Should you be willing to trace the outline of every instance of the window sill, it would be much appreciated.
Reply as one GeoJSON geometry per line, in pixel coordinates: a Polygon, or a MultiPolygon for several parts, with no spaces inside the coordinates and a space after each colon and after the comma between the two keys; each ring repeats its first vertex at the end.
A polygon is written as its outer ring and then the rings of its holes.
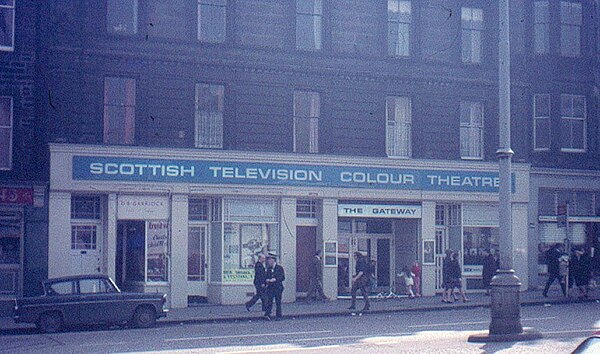
{"type": "Polygon", "coordinates": [[[586,149],[577,149],[561,148],[561,150],[559,151],[566,153],[573,153],[582,154],[587,152],[586,149]]]}
{"type": "Polygon", "coordinates": [[[550,148],[534,148],[533,151],[536,152],[549,152],[550,150],[550,148]]]}
{"type": "Polygon", "coordinates": [[[408,160],[412,158],[409,156],[390,155],[386,156],[390,159],[404,160],[408,160]]]}
{"type": "Polygon", "coordinates": [[[483,157],[462,157],[461,155],[461,160],[479,161],[482,161],[483,159],[483,157]]]}

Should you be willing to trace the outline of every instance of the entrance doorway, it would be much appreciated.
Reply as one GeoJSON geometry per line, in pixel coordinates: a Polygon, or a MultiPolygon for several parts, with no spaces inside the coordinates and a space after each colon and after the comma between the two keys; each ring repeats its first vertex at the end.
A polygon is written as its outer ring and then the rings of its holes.
{"type": "Polygon", "coordinates": [[[304,294],[308,292],[309,288],[311,265],[315,252],[316,254],[317,247],[316,240],[317,228],[313,226],[298,226],[296,229],[296,293],[304,294]]]}
{"type": "Polygon", "coordinates": [[[188,266],[187,270],[188,278],[188,299],[206,298],[207,296],[208,261],[207,257],[208,231],[208,224],[202,223],[194,223],[189,226],[188,233],[188,266]]]}
{"type": "Polygon", "coordinates": [[[369,228],[366,221],[351,219],[353,220],[341,220],[340,223],[338,239],[338,295],[346,295],[350,293],[351,284],[351,280],[355,272],[356,263],[353,256],[354,252],[359,252],[368,258],[370,262],[374,263],[375,275],[374,273],[375,286],[371,291],[380,292],[384,292],[388,291],[394,286],[393,265],[395,264],[394,257],[394,239],[390,220],[372,220],[369,228]]]}
{"type": "Polygon", "coordinates": [[[117,221],[117,233],[116,272],[116,281],[117,285],[125,289],[131,284],[135,282],[144,282],[145,279],[144,274],[145,268],[144,264],[145,256],[145,221],[137,220],[117,221]]]}

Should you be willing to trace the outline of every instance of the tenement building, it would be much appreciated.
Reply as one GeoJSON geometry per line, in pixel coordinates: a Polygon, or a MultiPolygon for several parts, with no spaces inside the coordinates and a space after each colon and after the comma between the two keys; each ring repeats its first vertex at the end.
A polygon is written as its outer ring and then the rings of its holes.
{"type": "MultiPolygon", "coordinates": [[[[332,298],[347,296],[354,267],[353,252],[360,251],[375,263],[376,292],[403,291],[397,275],[415,262],[421,263],[423,294],[432,296],[441,290],[441,266],[446,249],[458,251],[467,291],[482,291],[482,264],[487,253],[498,253],[498,170],[496,154],[498,143],[498,7],[494,1],[308,0],[109,0],[82,2],[54,1],[41,9],[43,93],[48,96],[41,108],[50,126],[48,276],[88,273],[109,273],[123,289],[166,292],[174,308],[198,301],[228,304],[245,302],[252,293],[253,265],[259,253],[276,253],[286,272],[284,299],[290,302],[307,292],[311,259],[316,251],[322,251],[325,293],[332,298]]],[[[512,93],[514,168],[512,176],[513,227],[515,267],[525,289],[539,285],[538,250],[563,238],[555,214],[565,197],[572,202],[571,242],[597,242],[600,189],[598,131],[598,9],[591,1],[515,1],[511,2],[513,81],[512,93]]]]}
{"type": "Polygon", "coordinates": [[[47,143],[43,121],[37,111],[38,86],[36,82],[37,54],[37,39],[39,35],[36,26],[36,5],[34,1],[26,0],[0,0],[0,312],[11,310],[15,303],[10,300],[16,296],[40,294],[41,289],[40,282],[47,277],[48,206],[47,197],[48,164],[47,143]]]}

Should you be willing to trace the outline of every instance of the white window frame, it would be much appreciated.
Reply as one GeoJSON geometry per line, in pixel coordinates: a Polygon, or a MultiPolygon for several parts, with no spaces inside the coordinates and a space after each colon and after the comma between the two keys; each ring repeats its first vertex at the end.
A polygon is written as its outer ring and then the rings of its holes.
{"type": "Polygon", "coordinates": [[[197,40],[200,42],[209,43],[213,43],[217,44],[220,43],[224,43],[227,39],[227,0],[223,0],[221,4],[220,1],[210,0],[197,0],[197,40]],[[224,34],[222,39],[215,40],[208,38],[202,36],[201,28],[202,14],[201,9],[202,7],[209,8],[224,8],[225,12],[223,19],[223,24],[224,34]]]}
{"type": "Polygon", "coordinates": [[[537,122],[544,119],[548,120],[548,137],[549,145],[551,142],[552,131],[551,122],[551,98],[550,94],[534,94],[533,105],[533,139],[534,151],[548,151],[551,149],[551,145],[546,148],[541,148],[537,146],[537,139],[538,135],[537,128],[537,122]],[[537,116],[537,98],[544,96],[548,98],[548,116],[537,116]]]}
{"type": "MultiPolygon", "coordinates": [[[[583,149],[572,148],[568,148],[562,147],[564,143],[561,138],[561,151],[571,153],[585,153],[587,150],[587,100],[585,95],[561,94],[561,98],[560,102],[561,106],[561,130],[562,126],[563,120],[578,121],[583,121],[583,149]],[[583,117],[565,116],[562,113],[563,109],[562,104],[564,97],[569,97],[571,100],[571,109],[573,112],[573,98],[578,97],[583,98],[583,117]]],[[[571,143],[572,146],[572,140],[571,143]]]]}
{"type": "Polygon", "coordinates": [[[583,22],[583,3],[576,1],[560,1],[560,52],[561,56],[566,57],[577,58],[582,56],[582,52],[583,40],[582,36],[583,22]],[[568,27],[574,27],[578,28],[578,34],[579,40],[577,53],[565,53],[564,49],[562,44],[564,39],[564,30],[568,27]],[[563,20],[563,5],[568,5],[570,12],[573,8],[578,5],[581,10],[581,16],[579,20],[580,22],[579,24],[575,23],[565,22],[563,20]]]}
{"type": "Polygon", "coordinates": [[[8,155],[9,153],[8,160],[8,166],[0,166],[0,170],[5,170],[7,171],[12,170],[13,160],[13,137],[14,131],[13,133],[14,123],[14,110],[13,97],[9,96],[0,96],[0,99],[9,99],[9,119],[10,125],[6,126],[7,125],[0,125],[0,129],[7,129],[9,130],[8,155]]]}
{"type": "Polygon", "coordinates": [[[11,18],[12,32],[11,45],[9,46],[0,46],[0,51],[2,51],[13,52],[15,48],[15,32],[16,28],[15,24],[16,2],[16,0],[13,0],[13,1],[12,5],[0,5],[0,9],[12,9],[12,20],[11,18]]]}
{"type": "Polygon", "coordinates": [[[404,96],[386,96],[386,153],[388,157],[409,159],[412,155],[412,101],[410,97],[404,96]],[[389,116],[389,100],[394,100],[396,105],[398,100],[404,101],[407,105],[407,109],[408,115],[404,117],[398,117],[395,112],[393,117],[389,116]]]}
{"type": "MultiPolygon", "coordinates": [[[[139,5],[138,0],[132,0],[133,10],[133,16],[132,21],[133,19],[132,28],[132,32],[128,33],[128,32],[124,33],[117,30],[111,29],[108,26],[108,9],[107,7],[106,20],[106,28],[107,32],[111,34],[117,35],[128,36],[126,35],[132,36],[136,35],[138,33],[139,11],[139,5]]],[[[123,0],[119,0],[117,1],[121,1],[123,0]]]]}
{"type": "Polygon", "coordinates": [[[461,59],[464,64],[477,65],[482,64],[484,57],[484,34],[485,22],[484,13],[482,8],[462,7],[461,10],[461,59]],[[471,40],[470,45],[470,54],[468,58],[465,58],[465,54],[462,50],[462,47],[465,40],[465,36],[466,32],[469,32],[471,40]],[[475,61],[473,48],[475,48],[472,39],[475,32],[479,32],[479,59],[475,61]],[[480,11],[482,16],[481,29],[474,25],[476,23],[473,19],[473,15],[475,11],[480,11]],[[470,19],[467,21],[463,19],[466,14],[467,11],[470,19]]]}
{"type": "Polygon", "coordinates": [[[298,2],[304,0],[295,0],[295,4],[296,8],[295,12],[296,26],[296,38],[295,36],[296,44],[296,49],[302,51],[313,52],[317,52],[321,51],[323,44],[323,0],[313,0],[315,3],[318,2],[320,3],[320,9],[316,10],[314,8],[312,12],[304,12],[299,10],[298,2]],[[298,35],[298,17],[312,17],[313,21],[313,34],[316,30],[318,34],[318,41],[313,44],[315,44],[313,48],[305,48],[299,46],[298,35]],[[318,18],[319,19],[318,26],[315,20],[318,18]]]}
{"type": "Polygon", "coordinates": [[[221,84],[203,82],[195,84],[195,124],[194,128],[195,142],[195,148],[218,149],[223,149],[223,143],[224,108],[225,102],[225,86],[221,84]],[[215,86],[222,91],[222,100],[223,110],[220,112],[209,111],[210,115],[208,118],[201,116],[202,111],[202,107],[200,107],[199,97],[200,89],[204,86],[209,88],[215,86]],[[204,136],[205,133],[209,136],[204,136]],[[214,112],[217,114],[213,116],[214,112]]]}
{"type": "Polygon", "coordinates": [[[296,218],[300,218],[317,219],[317,206],[318,204],[316,199],[296,199],[296,218]]]}
{"type": "Polygon", "coordinates": [[[298,152],[297,130],[298,120],[309,120],[309,130],[308,153],[319,153],[319,122],[321,114],[321,96],[319,92],[315,91],[295,90],[293,93],[293,151],[298,152]],[[296,103],[297,95],[315,95],[317,103],[317,107],[316,111],[319,112],[314,116],[303,116],[296,112],[296,103]]]}
{"type": "Polygon", "coordinates": [[[394,57],[411,57],[412,21],[413,12],[412,5],[412,1],[408,0],[388,0],[387,7],[388,5],[388,15],[387,19],[388,31],[388,55],[394,57]],[[395,27],[398,35],[400,34],[400,27],[407,26],[408,30],[406,42],[407,42],[407,53],[399,53],[400,50],[405,47],[399,45],[401,42],[399,38],[395,38],[394,40],[396,44],[394,52],[390,52],[390,42],[392,33],[389,29],[392,25],[395,27]],[[409,13],[409,17],[408,21],[403,21],[402,16],[398,14],[398,18],[394,19],[390,18],[391,6],[395,6],[399,13],[400,5],[405,5],[408,4],[410,10],[409,13]]]}
{"type": "Polygon", "coordinates": [[[550,6],[549,1],[534,1],[533,8],[534,14],[533,18],[534,24],[534,30],[533,34],[534,38],[534,50],[535,54],[542,55],[549,54],[550,50],[550,6]],[[544,34],[541,38],[536,34],[538,34],[537,30],[538,28],[542,29],[544,34]],[[540,44],[543,50],[538,50],[540,44]],[[543,18],[543,20],[539,20],[539,16],[543,18]],[[537,11],[542,11],[543,8],[544,13],[537,11]]]}
{"type": "Polygon", "coordinates": [[[85,248],[89,250],[94,250],[98,249],[98,243],[102,235],[102,223],[103,217],[102,202],[102,198],[96,195],[80,195],[73,194],[71,197],[71,210],[72,206],[73,197],[86,197],[93,198],[98,202],[96,207],[98,211],[97,218],[81,218],[73,217],[73,210],[70,211],[71,227],[71,242],[70,249],[73,251],[86,250],[79,248],[73,248],[73,237],[74,227],[90,227],[94,230],[95,234],[95,243],[93,248],[85,248]]]}
{"type": "Polygon", "coordinates": [[[135,143],[136,136],[135,132],[137,99],[137,81],[135,78],[114,76],[105,76],[103,82],[104,86],[103,108],[103,142],[108,145],[116,144],[117,145],[134,145],[135,143]],[[127,115],[125,115],[123,119],[125,126],[121,127],[123,130],[123,140],[116,142],[110,140],[110,133],[111,123],[109,120],[107,126],[107,107],[131,107],[133,114],[131,125],[131,136],[129,141],[126,133],[127,131],[127,115]],[[108,80],[116,80],[129,80],[133,81],[134,94],[133,101],[133,105],[126,105],[128,104],[121,105],[106,101],[106,89],[108,80]]]}
{"type": "Polygon", "coordinates": [[[476,130],[479,132],[480,136],[479,156],[463,156],[462,151],[462,146],[460,148],[461,159],[466,160],[483,160],[484,156],[484,130],[485,108],[482,102],[476,101],[461,101],[460,113],[462,119],[462,114],[463,106],[467,106],[469,109],[469,123],[463,123],[461,118],[460,125],[460,144],[462,145],[462,133],[464,128],[469,130],[469,138],[470,140],[476,130]],[[481,124],[477,125],[474,121],[472,113],[472,105],[481,105],[481,124]]]}

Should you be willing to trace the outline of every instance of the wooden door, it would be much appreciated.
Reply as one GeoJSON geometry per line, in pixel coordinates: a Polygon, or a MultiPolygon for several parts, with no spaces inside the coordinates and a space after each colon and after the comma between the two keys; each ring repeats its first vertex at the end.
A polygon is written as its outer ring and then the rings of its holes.
{"type": "Polygon", "coordinates": [[[296,229],[296,292],[300,293],[304,293],[308,292],[310,277],[310,265],[316,251],[316,238],[317,228],[313,226],[298,226],[296,229]]]}

